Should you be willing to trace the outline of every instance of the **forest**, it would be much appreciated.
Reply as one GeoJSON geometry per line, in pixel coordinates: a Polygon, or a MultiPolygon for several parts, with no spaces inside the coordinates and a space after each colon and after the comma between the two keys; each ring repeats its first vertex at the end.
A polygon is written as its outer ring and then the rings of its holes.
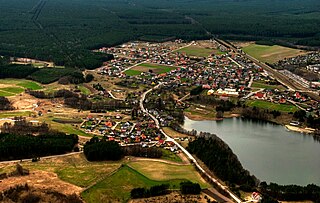
{"type": "Polygon", "coordinates": [[[316,0],[273,0],[272,2],[263,0],[193,0],[156,0],[152,1],[144,0],[72,0],[68,1],[60,0],[0,0],[0,55],[33,58],[49,61],[53,61],[56,65],[64,65],[68,67],[76,67],[82,69],[92,69],[100,66],[103,61],[108,60],[111,56],[95,53],[90,50],[103,46],[110,46],[117,45],[130,40],[145,40],[160,41],[177,38],[188,40],[197,39],[207,39],[213,37],[218,37],[226,39],[249,40],[261,40],[290,45],[297,45],[320,46],[320,16],[320,2],[316,0]]]}
{"type": "Polygon", "coordinates": [[[78,135],[67,135],[63,133],[55,132],[49,132],[49,133],[38,135],[40,136],[26,135],[21,135],[5,133],[0,133],[0,161],[23,159],[45,156],[62,154],[73,151],[74,147],[78,142],[78,135]]]}
{"type": "Polygon", "coordinates": [[[124,155],[123,151],[121,147],[117,142],[113,141],[107,141],[104,139],[100,139],[97,137],[92,137],[89,142],[88,140],[84,146],[84,154],[89,161],[95,161],[114,160],[112,161],[120,160],[124,155]]]}
{"type": "Polygon", "coordinates": [[[280,201],[297,201],[310,200],[314,202],[320,202],[320,187],[313,184],[310,184],[306,186],[288,185],[279,185],[275,183],[272,183],[268,184],[265,182],[261,182],[259,187],[261,192],[266,195],[268,195],[280,201]]]}
{"type": "Polygon", "coordinates": [[[189,152],[196,155],[199,159],[205,163],[208,168],[214,172],[214,174],[222,180],[229,183],[230,185],[234,184],[241,185],[245,185],[250,187],[254,187],[257,183],[257,179],[253,176],[246,170],[242,166],[236,155],[232,151],[221,139],[214,135],[209,135],[197,137],[194,141],[190,142],[187,148],[189,152]]]}
{"type": "Polygon", "coordinates": [[[10,63],[6,56],[6,58],[0,58],[0,79],[7,78],[16,78],[20,79],[22,78],[31,79],[35,81],[39,82],[43,84],[48,84],[57,81],[62,78],[66,78],[68,83],[78,84],[86,81],[86,79],[82,73],[80,69],[68,67],[64,68],[36,68],[31,65],[14,64],[10,64],[10,63]]]}

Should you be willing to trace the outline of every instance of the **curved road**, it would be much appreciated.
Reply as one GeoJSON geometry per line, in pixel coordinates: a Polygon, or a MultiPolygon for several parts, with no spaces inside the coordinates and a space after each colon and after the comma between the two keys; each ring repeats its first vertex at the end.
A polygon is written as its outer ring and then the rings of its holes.
{"type": "Polygon", "coordinates": [[[230,195],[235,202],[240,203],[242,202],[242,200],[229,190],[226,186],[221,184],[217,179],[213,177],[204,170],[197,161],[192,155],[191,153],[190,153],[182,146],[175,140],[168,135],[161,129],[158,119],[157,119],[145,109],[143,103],[146,97],[146,95],[159,87],[167,83],[159,83],[158,85],[148,90],[141,95],[140,103],[140,107],[143,112],[153,119],[156,125],[156,126],[159,130],[166,138],[167,141],[171,141],[172,142],[179,147],[180,150],[185,153],[188,158],[192,161],[197,168],[211,180],[226,192],[230,195]]]}

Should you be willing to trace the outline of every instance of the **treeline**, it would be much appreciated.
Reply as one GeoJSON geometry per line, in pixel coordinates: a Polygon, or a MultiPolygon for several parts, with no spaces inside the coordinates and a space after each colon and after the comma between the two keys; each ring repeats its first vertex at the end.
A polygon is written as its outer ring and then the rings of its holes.
{"type": "Polygon", "coordinates": [[[84,146],[84,153],[88,161],[97,161],[114,160],[112,161],[120,160],[124,155],[124,153],[121,147],[117,142],[113,141],[108,141],[104,139],[100,139],[97,137],[93,137],[89,142],[88,140],[84,146]]]}
{"type": "Polygon", "coordinates": [[[201,188],[199,184],[197,183],[193,183],[190,181],[184,181],[186,182],[181,182],[180,185],[180,189],[182,194],[200,194],[201,190],[201,188]]]}
{"type": "Polygon", "coordinates": [[[130,195],[131,193],[131,198],[135,199],[140,198],[147,198],[151,197],[164,195],[168,194],[169,184],[162,184],[160,185],[153,186],[150,188],[136,188],[132,189],[130,195]]]}
{"type": "Polygon", "coordinates": [[[124,154],[127,156],[143,157],[150,158],[160,158],[162,157],[162,153],[161,149],[160,149],[156,147],[143,147],[140,145],[132,145],[134,146],[129,146],[123,147],[124,154]]]}
{"type": "Polygon", "coordinates": [[[48,124],[44,123],[40,123],[34,124],[30,122],[28,122],[25,118],[21,117],[14,117],[15,122],[14,122],[13,126],[11,123],[5,122],[0,128],[1,132],[3,133],[19,135],[34,134],[41,134],[48,133],[50,130],[48,124]]]}
{"type": "Polygon", "coordinates": [[[6,97],[0,96],[0,110],[13,110],[14,108],[11,103],[6,97]]]}
{"type": "Polygon", "coordinates": [[[51,83],[59,80],[59,84],[77,84],[86,82],[90,82],[93,79],[91,74],[84,76],[81,70],[77,68],[65,67],[67,68],[37,68],[31,65],[11,64],[7,58],[0,58],[0,79],[5,78],[16,78],[20,79],[24,78],[31,79],[40,83],[45,84],[51,83]]]}
{"type": "Polygon", "coordinates": [[[76,93],[69,90],[63,89],[51,93],[47,93],[43,91],[37,90],[38,91],[30,90],[26,90],[27,93],[37,98],[43,99],[62,98],[64,99],[64,104],[72,108],[74,108],[84,110],[90,110],[93,112],[103,112],[107,110],[112,110],[121,109],[132,108],[132,107],[131,103],[128,103],[124,101],[111,99],[106,100],[102,101],[93,102],[89,99],[87,95],[81,94],[76,93]]]}
{"type": "Polygon", "coordinates": [[[262,194],[266,194],[264,195],[270,196],[280,201],[300,201],[309,200],[315,202],[320,202],[320,187],[316,185],[312,184],[306,185],[308,186],[287,185],[279,185],[275,183],[272,183],[268,184],[265,182],[261,182],[259,187],[262,194]]]}
{"type": "Polygon", "coordinates": [[[276,118],[282,114],[280,111],[273,110],[271,111],[262,109],[255,107],[244,107],[242,110],[242,111],[241,115],[247,118],[262,120],[267,121],[271,118],[276,118]]]}
{"type": "Polygon", "coordinates": [[[160,158],[162,157],[162,153],[161,149],[153,147],[143,147],[140,145],[136,145],[121,147],[119,143],[114,141],[108,141],[106,137],[101,138],[95,137],[94,137],[87,141],[84,147],[84,153],[86,157],[89,161],[94,161],[115,160],[119,160],[125,156],[130,156],[150,158],[160,158]]]}
{"type": "MultiPolygon", "coordinates": [[[[140,198],[146,198],[158,196],[165,195],[170,193],[170,191],[168,190],[170,186],[169,184],[163,184],[159,185],[153,186],[150,188],[135,188],[131,190],[131,198],[135,199],[140,198]]],[[[201,190],[201,188],[199,184],[197,183],[193,183],[190,181],[185,181],[180,183],[180,190],[182,194],[186,195],[190,194],[195,195],[200,194],[201,190]]]]}
{"type": "Polygon", "coordinates": [[[0,161],[14,160],[19,159],[24,159],[45,156],[63,154],[72,151],[78,142],[78,135],[68,135],[64,133],[56,132],[49,132],[45,134],[41,134],[37,136],[29,135],[21,135],[2,133],[0,135],[0,161]]]}
{"type": "Polygon", "coordinates": [[[193,141],[188,144],[187,150],[194,154],[207,165],[209,169],[213,171],[216,176],[222,180],[231,184],[243,185],[247,185],[253,187],[256,185],[258,180],[253,176],[251,176],[249,172],[243,168],[240,162],[237,157],[232,151],[227,144],[215,135],[207,133],[202,133],[202,136],[198,137],[193,141]]]}

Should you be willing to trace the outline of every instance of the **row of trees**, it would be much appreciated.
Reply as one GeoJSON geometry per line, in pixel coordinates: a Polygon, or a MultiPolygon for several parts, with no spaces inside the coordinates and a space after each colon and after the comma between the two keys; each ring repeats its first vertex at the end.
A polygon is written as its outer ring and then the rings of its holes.
{"type": "Polygon", "coordinates": [[[67,153],[72,151],[78,142],[78,135],[66,135],[65,133],[55,132],[49,132],[45,134],[41,134],[37,136],[29,135],[21,135],[2,133],[0,135],[0,160],[3,161],[10,160],[23,159],[44,156],[54,155],[67,153]]]}
{"type": "Polygon", "coordinates": [[[320,202],[320,187],[316,185],[312,184],[306,185],[308,186],[287,185],[279,185],[275,183],[272,183],[268,184],[265,182],[261,182],[260,185],[260,191],[267,196],[270,196],[278,200],[283,201],[299,201],[310,200],[314,202],[320,202]]]}
{"type": "Polygon", "coordinates": [[[48,124],[44,123],[38,123],[34,124],[30,122],[27,121],[26,118],[22,117],[14,117],[15,122],[13,124],[6,122],[0,127],[1,132],[4,133],[19,135],[34,134],[43,134],[48,133],[50,129],[49,128],[48,124]]]}
{"type": "Polygon", "coordinates": [[[0,110],[13,110],[14,108],[11,103],[6,97],[0,96],[0,110]]]}
{"type": "Polygon", "coordinates": [[[207,165],[209,169],[213,171],[217,177],[224,181],[228,182],[232,184],[245,185],[252,187],[256,186],[258,180],[247,171],[243,167],[237,157],[232,151],[227,144],[215,135],[207,133],[201,133],[202,136],[198,137],[193,141],[188,144],[187,150],[194,154],[207,165]]]}
{"type": "Polygon", "coordinates": [[[85,144],[84,149],[84,153],[86,157],[89,161],[93,161],[114,160],[119,160],[124,156],[134,156],[139,157],[156,158],[160,158],[162,157],[162,153],[161,149],[153,147],[149,148],[150,147],[143,147],[140,145],[135,145],[131,146],[121,147],[118,142],[112,141],[108,141],[105,137],[100,139],[97,137],[93,137],[85,144]]]}
{"type": "Polygon", "coordinates": [[[199,184],[197,183],[193,183],[190,181],[186,181],[181,183],[180,184],[180,189],[182,194],[200,194],[201,190],[201,188],[199,184]]]}
{"type": "Polygon", "coordinates": [[[152,186],[152,187],[148,189],[146,188],[135,188],[131,190],[131,198],[135,199],[138,198],[147,198],[155,196],[159,196],[163,195],[168,194],[168,192],[169,184],[162,184],[160,185],[152,186]]]}
{"type": "Polygon", "coordinates": [[[89,161],[95,161],[114,160],[112,161],[120,160],[124,155],[124,153],[121,147],[117,142],[113,141],[107,141],[104,139],[99,139],[98,137],[94,137],[84,145],[84,153],[86,157],[89,161]]]}
{"type": "Polygon", "coordinates": [[[134,145],[132,146],[127,146],[123,148],[124,152],[125,155],[128,156],[142,157],[155,158],[160,158],[162,157],[162,153],[161,149],[154,147],[143,147],[140,145],[134,145]]]}

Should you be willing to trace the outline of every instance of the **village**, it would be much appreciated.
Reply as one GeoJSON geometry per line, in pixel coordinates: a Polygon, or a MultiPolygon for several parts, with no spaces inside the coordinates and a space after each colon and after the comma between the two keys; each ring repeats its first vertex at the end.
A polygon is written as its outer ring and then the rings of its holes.
{"type": "MultiPolygon", "coordinates": [[[[171,142],[166,143],[154,121],[139,109],[138,104],[142,93],[146,90],[160,84],[164,84],[161,88],[175,97],[171,107],[183,110],[197,104],[183,101],[188,99],[194,87],[202,87],[202,96],[215,98],[224,101],[239,101],[248,106],[292,113],[298,110],[304,110],[310,115],[319,116],[319,102],[298,91],[291,91],[276,80],[261,67],[237,53],[213,40],[185,42],[181,39],[170,42],[161,43],[141,42],[130,42],[116,47],[102,48],[93,51],[115,55],[114,59],[107,62],[100,68],[85,72],[94,75],[95,79],[90,83],[80,87],[74,87],[59,85],[61,90],[67,88],[76,93],[83,93],[82,89],[86,89],[88,101],[105,101],[113,103],[112,109],[101,113],[92,111],[79,113],[74,112],[72,120],[76,117],[77,123],[67,122],[77,132],[84,135],[98,136],[105,137],[109,140],[114,140],[124,145],[138,144],[145,147],[150,146],[171,147],[171,151],[176,151],[171,142]],[[122,109],[117,109],[115,102],[122,102],[122,109]]],[[[71,110],[67,106],[63,100],[55,99],[50,101],[30,98],[29,107],[32,106],[33,116],[28,119],[35,123],[48,122],[54,126],[58,126],[56,121],[64,119],[51,119],[58,114],[63,115],[60,111],[65,108],[64,114],[68,114],[71,110]]],[[[151,108],[148,112],[155,116],[163,127],[169,126],[175,118],[167,112],[151,108]]],[[[299,121],[286,121],[288,125],[300,126],[299,121]]],[[[203,110],[208,109],[203,104],[194,109],[203,110]]],[[[156,99],[158,93],[154,92],[150,96],[156,99]]],[[[3,118],[2,124],[7,119],[3,118]]],[[[146,102],[151,99],[147,97],[146,102]]]]}

